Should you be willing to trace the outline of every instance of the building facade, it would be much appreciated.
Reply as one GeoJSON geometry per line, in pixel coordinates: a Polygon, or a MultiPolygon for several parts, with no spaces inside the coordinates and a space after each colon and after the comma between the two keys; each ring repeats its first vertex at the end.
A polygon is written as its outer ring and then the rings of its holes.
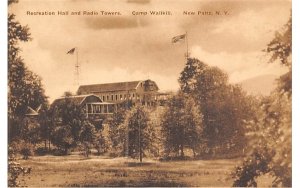
{"type": "Polygon", "coordinates": [[[114,113],[117,107],[116,104],[102,101],[101,98],[93,94],[88,94],[90,95],[77,95],[62,97],[57,99],[52,103],[51,108],[60,108],[60,105],[67,102],[68,101],[76,105],[81,107],[86,115],[86,117],[92,120],[102,120],[111,115],[114,113]]]}
{"type": "Polygon", "coordinates": [[[155,82],[151,80],[146,80],[142,81],[136,81],[124,82],[110,83],[100,84],[88,85],[84,85],[80,86],[77,92],[78,95],[93,94],[97,96],[104,102],[112,103],[117,104],[125,103],[129,101],[133,103],[133,104],[140,103],[143,105],[150,106],[154,104],[157,99],[158,92],[159,88],[155,82]]]}
{"type": "Polygon", "coordinates": [[[119,108],[123,106],[139,104],[147,106],[151,106],[155,104],[159,98],[158,87],[154,81],[150,80],[143,81],[138,81],[124,82],[101,84],[87,85],[83,85],[78,88],[77,95],[66,96],[57,99],[51,104],[51,108],[56,108],[59,110],[61,104],[65,103],[67,100],[81,107],[86,115],[87,118],[94,121],[102,121],[112,116],[113,113],[119,108]]]}

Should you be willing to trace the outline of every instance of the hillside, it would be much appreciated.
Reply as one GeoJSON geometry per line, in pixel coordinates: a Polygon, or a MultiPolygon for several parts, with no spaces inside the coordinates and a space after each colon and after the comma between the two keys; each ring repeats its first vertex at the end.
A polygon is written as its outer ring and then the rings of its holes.
{"type": "Polygon", "coordinates": [[[268,95],[276,86],[276,79],[279,77],[275,75],[261,75],[263,76],[259,76],[245,80],[239,83],[246,91],[252,94],[257,94],[268,95]]]}

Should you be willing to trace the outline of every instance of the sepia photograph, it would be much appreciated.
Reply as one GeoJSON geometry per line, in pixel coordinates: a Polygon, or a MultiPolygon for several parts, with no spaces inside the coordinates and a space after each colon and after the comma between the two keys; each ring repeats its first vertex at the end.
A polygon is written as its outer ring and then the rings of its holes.
{"type": "Polygon", "coordinates": [[[7,118],[7,187],[292,187],[292,0],[80,0],[7,0],[7,118]]]}

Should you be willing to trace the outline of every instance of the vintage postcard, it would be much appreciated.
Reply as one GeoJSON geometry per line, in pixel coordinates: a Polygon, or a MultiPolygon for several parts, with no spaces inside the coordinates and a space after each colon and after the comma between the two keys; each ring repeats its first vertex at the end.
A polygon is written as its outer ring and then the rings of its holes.
{"type": "Polygon", "coordinates": [[[8,186],[49,187],[245,187],[292,186],[292,44],[292,2],[288,0],[213,0],[42,0],[8,0],[8,186]]]}

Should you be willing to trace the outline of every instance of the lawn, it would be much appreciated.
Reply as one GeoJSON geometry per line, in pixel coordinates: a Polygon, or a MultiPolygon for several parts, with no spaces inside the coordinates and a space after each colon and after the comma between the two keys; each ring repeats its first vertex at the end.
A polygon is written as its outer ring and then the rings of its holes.
{"type": "Polygon", "coordinates": [[[239,159],[211,160],[179,161],[163,162],[147,159],[141,164],[136,160],[125,158],[109,158],[102,156],[93,156],[87,159],[80,155],[71,155],[67,156],[49,156],[33,157],[28,160],[22,160],[18,161],[23,165],[32,167],[31,174],[20,177],[22,185],[38,187],[69,186],[75,187],[80,186],[93,187],[102,186],[209,186],[230,187],[233,181],[230,174],[235,165],[239,162],[239,159]]]}

